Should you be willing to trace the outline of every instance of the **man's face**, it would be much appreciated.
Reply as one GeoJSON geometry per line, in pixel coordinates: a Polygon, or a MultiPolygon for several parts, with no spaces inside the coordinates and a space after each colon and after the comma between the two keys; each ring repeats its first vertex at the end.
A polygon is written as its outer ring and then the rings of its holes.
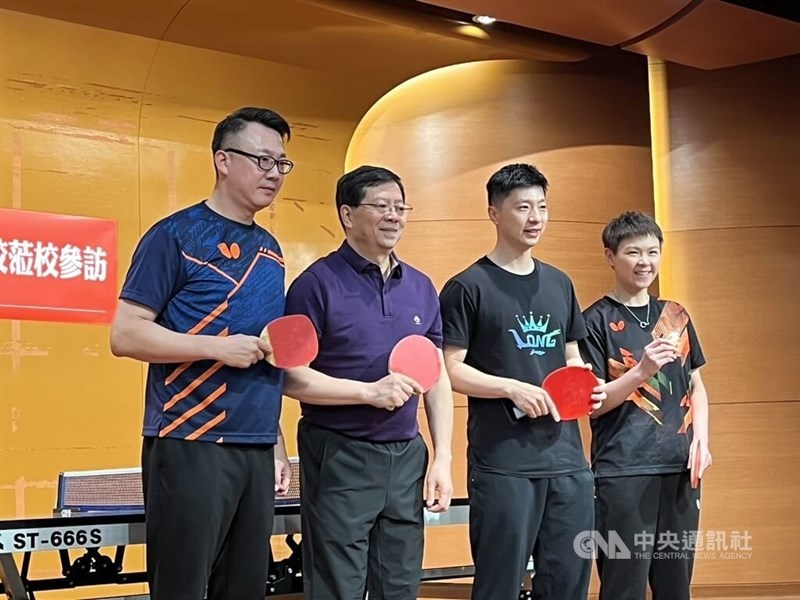
{"type": "Polygon", "coordinates": [[[406,206],[399,186],[393,181],[376,186],[366,188],[365,195],[360,205],[356,207],[343,206],[340,213],[344,224],[347,238],[356,241],[361,248],[378,252],[393,251],[401,238],[407,218],[406,214],[396,208],[406,206]]]}
{"type": "Polygon", "coordinates": [[[641,237],[626,239],[621,242],[615,254],[609,249],[605,250],[606,259],[614,270],[617,282],[630,292],[634,293],[643,289],[647,289],[653,282],[658,274],[661,260],[661,244],[655,236],[650,235],[641,237]]]}
{"type": "MultiPolygon", "coordinates": [[[[285,178],[278,170],[277,164],[266,171],[260,168],[257,159],[232,152],[218,151],[215,157],[220,176],[225,178],[225,183],[230,192],[231,199],[244,208],[255,213],[271,205],[276,198],[285,178]]],[[[275,159],[286,158],[283,139],[279,133],[258,123],[251,122],[240,132],[225,142],[224,148],[231,148],[257,156],[269,156],[275,159]]]]}
{"type": "Polygon", "coordinates": [[[498,238],[507,244],[522,250],[532,248],[538,244],[546,229],[548,221],[548,209],[545,193],[541,186],[514,189],[498,206],[490,206],[488,210],[490,218],[497,228],[498,238]]]}

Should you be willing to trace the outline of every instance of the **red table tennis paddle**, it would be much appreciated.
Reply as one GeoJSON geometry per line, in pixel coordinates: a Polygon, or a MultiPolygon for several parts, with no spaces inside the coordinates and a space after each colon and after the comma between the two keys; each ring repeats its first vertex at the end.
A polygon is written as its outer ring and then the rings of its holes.
{"type": "Polygon", "coordinates": [[[558,410],[562,420],[575,420],[590,413],[593,403],[591,397],[593,389],[600,384],[590,369],[574,366],[565,366],[550,373],[544,380],[542,386],[551,397],[558,410]]]}
{"type": "Polygon", "coordinates": [[[693,489],[698,489],[700,481],[701,457],[701,453],[699,450],[699,441],[694,439],[690,447],[689,463],[690,469],[690,484],[693,489]]]}
{"type": "Polygon", "coordinates": [[[272,346],[273,353],[265,358],[270,364],[283,369],[309,365],[316,357],[318,352],[318,338],[314,325],[306,315],[299,314],[281,317],[270,322],[262,332],[260,337],[272,346]]]}
{"type": "Polygon", "coordinates": [[[425,392],[429,391],[440,377],[441,366],[438,348],[427,338],[420,335],[410,335],[399,341],[394,347],[389,358],[389,372],[394,373],[399,373],[407,376],[415,380],[425,392]]]}

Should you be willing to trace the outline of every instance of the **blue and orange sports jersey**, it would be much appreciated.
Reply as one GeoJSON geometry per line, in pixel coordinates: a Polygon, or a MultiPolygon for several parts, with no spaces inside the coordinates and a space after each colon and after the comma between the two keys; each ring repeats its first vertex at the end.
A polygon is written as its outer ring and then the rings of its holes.
{"type": "MultiPolygon", "coordinates": [[[[268,322],[284,314],[284,263],[279,245],[271,234],[255,223],[248,226],[222,217],[202,202],[172,214],[158,222],[143,236],[135,253],[119,298],[148,307],[157,313],[156,322],[169,330],[194,335],[224,336],[239,334],[258,336],[268,322]]],[[[220,362],[204,360],[178,364],[149,364],[143,435],[226,443],[271,444],[276,443],[283,382],[282,372],[263,361],[245,369],[229,367],[220,362]]]]}

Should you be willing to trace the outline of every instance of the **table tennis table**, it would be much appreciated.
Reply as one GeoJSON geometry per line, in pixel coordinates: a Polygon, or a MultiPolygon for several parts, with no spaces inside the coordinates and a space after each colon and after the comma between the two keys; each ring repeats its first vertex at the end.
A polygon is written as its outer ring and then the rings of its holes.
{"type": "MultiPolygon", "coordinates": [[[[56,506],[52,517],[0,520],[0,591],[11,600],[35,600],[38,592],[96,585],[142,583],[146,581],[146,573],[142,571],[125,572],[124,561],[127,546],[145,543],[145,528],[140,469],[115,469],[60,473],[56,506]],[[40,579],[31,579],[30,568],[33,555],[47,551],[59,553],[63,576],[40,579]]],[[[301,533],[298,465],[296,459],[291,459],[293,475],[288,498],[276,498],[273,536],[283,536],[291,552],[286,559],[271,562],[265,596],[302,592],[302,573],[301,542],[294,537],[301,533]]],[[[455,499],[450,510],[444,513],[424,512],[425,526],[460,525],[468,523],[468,499],[455,499]]],[[[470,576],[475,572],[470,565],[423,570],[423,580],[433,580],[470,576]]],[[[148,596],[123,596],[128,600],[148,596]]]]}

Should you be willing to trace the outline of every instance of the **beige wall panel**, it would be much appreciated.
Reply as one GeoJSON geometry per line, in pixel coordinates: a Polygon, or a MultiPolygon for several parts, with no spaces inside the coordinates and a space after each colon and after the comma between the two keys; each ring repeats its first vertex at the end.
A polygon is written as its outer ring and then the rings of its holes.
{"type": "Polygon", "coordinates": [[[711,413],[711,446],[714,462],[703,482],[701,529],[706,532],[725,532],[729,541],[734,531],[751,535],[752,554],[748,557],[703,556],[696,566],[695,584],[799,581],[797,566],[800,562],[800,522],[797,517],[800,510],[800,480],[796,476],[800,468],[800,446],[797,433],[800,422],[800,401],[769,404],[755,404],[715,405],[711,413]]]}
{"type": "Polygon", "coordinates": [[[730,537],[736,532],[750,534],[753,554],[749,558],[701,556],[696,569],[696,584],[750,584],[800,581],[798,546],[798,487],[797,478],[800,425],[800,402],[785,381],[799,359],[797,337],[800,330],[794,317],[800,272],[797,191],[800,187],[800,90],[795,83],[800,60],[796,57],[706,73],[669,64],[667,70],[672,195],[659,207],[664,218],[666,242],[661,281],[662,294],[686,304],[695,323],[709,364],[702,370],[711,401],[711,447],[716,461],[705,482],[701,528],[730,537]]]}
{"type": "Polygon", "coordinates": [[[712,403],[767,402],[796,400],[797,395],[786,383],[786,374],[796,369],[799,327],[796,317],[796,300],[800,291],[800,227],[776,227],[772,228],[729,229],[667,233],[665,260],[671,272],[669,289],[664,288],[664,295],[685,304],[695,322],[708,363],[703,372],[712,403]]]}
{"type": "Polygon", "coordinates": [[[469,537],[469,530],[468,525],[454,525],[448,526],[429,527],[425,531],[425,545],[423,557],[423,568],[435,568],[472,565],[469,537]]]}
{"type": "Polygon", "coordinates": [[[672,230],[705,229],[735,227],[800,226],[800,203],[797,198],[800,187],[800,95],[800,55],[789,58],[713,72],[705,72],[670,64],[667,72],[669,88],[672,177],[672,230]]]}
{"type": "MultiPolygon", "coordinates": [[[[604,224],[624,210],[640,210],[653,214],[652,183],[649,148],[628,146],[586,146],[550,150],[517,155],[501,161],[489,163],[477,169],[454,174],[447,178],[439,178],[436,172],[422,166],[397,168],[407,190],[407,200],[414,206],[413,221],[443,220],[455,218],[472,219],[485,219],[488,204],[485,186],[491,174],[506,164],[513,162],[524,162],[534,164],[548,177],[550,185],[548,195],[553,220],[588,221],[604,224]]],[[[404,159],[375,148],[375,152],[382,156],[377,164],[400,163],[404,159]]],[[[393,134],[412,137],[419,134],[412,122],[406,130],[400,126],[393,134]]],[[[474,153],[503,154],[503,147],[473,148],[474,153]]],[[[460,141],[465,148],[464,152],[470,152],[468,139],[460,141]]]]}
{"type": "Polygon", "coordinates": [[[476,260],[490,251],[495,241],[494,227],[487,218],[480,220],[416,221],[412,217],[406,226],[397,254],[405,261],[426,273],[432,280],[438,291],[454,275],[466,268],[476,260]]]}

